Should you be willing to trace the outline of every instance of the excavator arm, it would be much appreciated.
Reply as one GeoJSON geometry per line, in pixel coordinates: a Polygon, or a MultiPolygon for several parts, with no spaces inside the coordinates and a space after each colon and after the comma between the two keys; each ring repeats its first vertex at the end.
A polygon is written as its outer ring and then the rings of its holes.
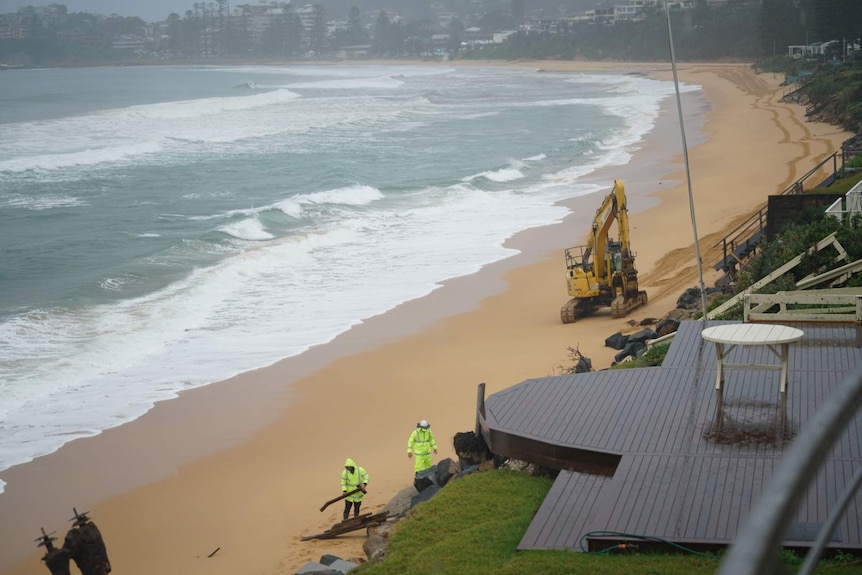
{"type": "MultiPolygon", "coordinates": [[[[600,282],[606,281],[608,277],[607,252],[610,229],[616,220],[620,231],[621,242],[623,234],[628,238],[628,221],[625,203],[625,193],[623,183],[619,180],[615,180],[614,190],[606,196],[593,221],[591,241],[595,247],[594,266],[596,276],[600,282]],[[622,231],[625,223],[625,232],[622,231]]],[[[627,250],[628,242],[626,238],[625,246],[627,250]]]]}

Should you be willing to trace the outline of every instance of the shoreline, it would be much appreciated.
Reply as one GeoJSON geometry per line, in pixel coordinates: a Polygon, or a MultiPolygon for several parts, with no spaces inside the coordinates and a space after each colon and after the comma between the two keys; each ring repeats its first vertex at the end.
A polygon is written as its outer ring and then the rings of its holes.
{"type": "MultiPolygon", "coordinates": [[[[159,568],[188,573],[289,572],[328,551],[346,558],[361,555],[361,534],[332,540],[298,543],[299,536],[326,529],[339,510],[318,514],[319,503],[334,496],[342,459],[352,457],[372,474],[366,511],[377,510],[412,480],[412,466],[403,453],[407,436],[419,418],[431,421],[443,457],[452,456],[451,435],[472,426],[477,383],[488,383],[488,395],[530,377],[549,375],[567,359],[567,345],[580,348],[601,369],[616,351],[601,347],[604,338],[628,324],[603,312],[568,327],[559,323],[559,307],[566,301],[561,250],[581,242],[601,198],[619,176],[627,186],[640,281],[650,293],[650,304],[625,318],[661,317],[685,288],[696,284],[692,238],[674,102],[665,102],[659,120],[628,165],[600,170],[584,180],[600,183],[603,191],[563,203],[576,210],[561,223],[519,233],[505,244],[521,252],[470,275],[448,281],[429,295],[361,323],[332,342],[265,368],[184,393],[176,400],[162,402],[139,419],[91,438],[70,442],[59,451],[0,474],[9,483],[0,498],[0,541],[24,561],[13,568],[6,548],[1,553],[0,573],[31,573],[40,568],[35,547],[27,548],[41,525],[62,535],[72,506],[88,509],[104,534],[113,566],[124,573],[147,573],[159,568]],[[143,541],[160,549],[158,557],[142,557],[143,541]],[[43,493],[56,487],[58,473],[63,492],[48,500],[43,493]],[[218,546],[223,548],[211,561],[205,556],[218,546]]],[[[685,65],[683,81],[703,85],[704,92],[684,104],[709,98],[709,107],[685,115],[705,114],[704,134],[689,141],[701,244],[707,249],[730,223],[747,215],[809,167],[847,134],[835,127],[805,122],[801,107],[777,102],[778,90],[743,65],[685,65]],[[764,185],[751,193],[744,184],[760,180],[764,185]]],[[[646,64],[651,75],[668,80],[670,65],[646,64]]],[[[709,249],[703,250],[704,263],[711,271],[709,249]]],[[[578,62],[555,62],[579,71],[578,62]]],[[[611,71],[599,64],[585,71],[611,71]]],[[[534,68],[524,61],[506,64],[534,68]]]]}

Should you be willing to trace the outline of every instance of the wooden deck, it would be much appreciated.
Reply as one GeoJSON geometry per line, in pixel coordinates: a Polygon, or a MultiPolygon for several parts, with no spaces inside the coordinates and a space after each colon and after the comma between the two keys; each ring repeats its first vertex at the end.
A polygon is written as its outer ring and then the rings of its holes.
{"type": "MultiPolygon", "coordinates": [[[[529,380],[487,398],[480,420],[484,437],[495,453],[562,470],[519,545],[519,549],[579,549],[581,540],[587,549],[599,549],[625,536],[584,534],[598,531],[647,535],[698,548],[715,548],[730,544],[768,481],[786,446],[834,388],[862,362],[862,328],[854,324],[788,324],[805,330],[804,339],[790,347],[787,395],[781,397],[777,371],[726,369],[723,400],[715,391],[716,361],[714,345],[701,339],[702,323],[688,320],[681,325],[662,367],[615,370],[529,380]]],[[[857,415],[830,456],[789,528],[787,547],[805,547],[811,543],[837,497],[862,463],[862,417],[857,415]]],[[[829,545],[844,550],[862,550],[862,498],[855,498],[829,545]]],[[[738,347],[727,358],[734,363],[773,363],[779,360],[765,347],[738,347]]]]}

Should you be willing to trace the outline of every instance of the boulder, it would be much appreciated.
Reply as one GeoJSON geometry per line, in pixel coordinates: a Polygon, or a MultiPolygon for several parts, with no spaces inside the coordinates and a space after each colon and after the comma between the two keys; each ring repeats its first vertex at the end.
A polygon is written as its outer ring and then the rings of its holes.
{"type": "Polygon", "coordinates": [[[418,492],[414,486],[410,486],[403,489],[391,499],[383,508],[380,512],[388,512],[390,517],[403,516],[410,507],[410,502],[413,496],[417,494],[418,492]]]}
{"type": "Polygon", "coordinates": [[[459,459],[459,463],[462,467],[465,465],[478,464],[488,459],[492,456],[486,445],[484,440],[481,435],[477,435],[472,431],[467,432],[459,432],[454,435],[453,446],[459,459]]]}
{"type": "Polygon", "coordinates": [[[625,347],[628,342],[629,336],[624,335],[620,332],[616,332],[616,333],[606,338],[604,342],[604,345],[613,349],[621,350],[625,348],[625,347]]]}
{"type": "Polygon", "coordinates": [[[697,316],[696,311],[679,308],[672,310],[665,315],[665,319],[671,319],[682,320],[693,319],[697,316]]]}
{"type": "Polygon", "coordinates": [[[649,317],[640,321],[639,324],[641,326],[647,326],[656,324],[659,320],[656,318],[649,317]]]}
{"type": "Polygon", "coordinates": [[[358,567],[358,564],[350,562],[341,559],[337,559],[329,565],[329,567],[339,573],[345,574],[354,568],[358,567]]]}
{"type": "Polygon", "coordinates": [[[392,532],[394,530],[398,523],[397,521],[386,521],[386,522],[369,526],[366,531],[369,536],[373,534],[377,535],[385,539],[388,539],[392,532]]]}
{"type": "Polygon", "coordinates": [[[677,331],[681,322],[677,319],[671,318],[666,318],[661,320],[656,327],[656,334],[659,338],[669,334],[677,331]]]}
{"type": "Polygon", "coordinates": [[[522,460],[512,459],[508,459],[505,463],[501,465],[501,468],[513,470],[533,476],[538,475],[538,467],[534,464],[522,460]]]}
{"type": "Polygon", "coordinates": [[[378,535],[374,534],[370,534],[363,544],[363,550],[368,558],[369,561],[376,561],[383,560],[386,555],[388,540],[378,535]]]}
{"type": "Polygon", "coordinates": [[[592,366],[591,359],[580,355],[574,368],[574,373],[587,373],[593,371],[592,366]]]}
{"type": "Polygon", "coordinates": [[[413,486],[415,491],[420,494],[424,491],[433,486],[435,486],[434,482],[431,477],[418,477],[418,476],[414,478],[413,486]]]}
{"type": "Polygon", "coordinates": [[[676,303],[676,308],[689,309],[699,307],[701,291],[697,286],[686,290],[679,297],[676,303]]]}
{"type": "Polygon", "coordinates": [[[421,503],[430,500],[438,492],[443,489],[437,485],[433,484],[428,487],[416,495],[411,499],[411,508],[412,508],[421,503]]]}
{"type": "Polygon", "coordinates": [[[640,343],[645,345],[646,341],[651,339],[655,339],[657,336],[655,331],[651,329],[647,328],[639,331],[628,336],[628,341],[627,345],[633,343],[640,343]]]}
{"type": "Polygon", "coordinates": [[[315,562],[309,562],[295,572],[295,575],[306,575],[310,574],[319,575],[342,575],[342,572],[332,568],[330,566],[315,562]]]}
{"type": "Polygon", "coordinates": [[[432,466],[432,467],[416,473],[413,484],[416,491],[420,493],[429,487],[435,484],[434,480],[436,471],[436,466],[432,466]]]}
{"type": "Polygon", "coordinates": [[[436,469],[434,477],[435,483],[441,487],[445,486],[451,477],[456,471],[456,464],[451,458],[445,458],[436,464],[436,469]]]}
{"type": "Polygon", "coordinates": [[[614,356],[614,361],[618,364],[625,358],[630,356],[634,358],[640,357],[645,351],[646,347],[644,343],[636,342],[630,342],[625,348],[614,356]]]}

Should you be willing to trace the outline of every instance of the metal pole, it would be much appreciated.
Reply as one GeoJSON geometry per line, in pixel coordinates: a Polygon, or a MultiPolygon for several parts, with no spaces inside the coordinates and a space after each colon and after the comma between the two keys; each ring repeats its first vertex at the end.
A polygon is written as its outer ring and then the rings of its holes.
{"type": "Polygon", "coordinates": [[[707,315],[707,309],[702,265],[696,221],[687,146],[677,71],[676,65],[668,0],[664,0],[665,7],[671,60],[679,120],[687,184],[690,212],[694,242],[702,307],[702,320],[706,325],[707,315]]]}
{"type": "Polygon", "coordinates": [[[485,383],[483,382],[478,385],[477,394],[476,410],[475,427],[475,432],[476,436],[481,436],[481,432],[480,415],[484,409],[485,383]]]}

